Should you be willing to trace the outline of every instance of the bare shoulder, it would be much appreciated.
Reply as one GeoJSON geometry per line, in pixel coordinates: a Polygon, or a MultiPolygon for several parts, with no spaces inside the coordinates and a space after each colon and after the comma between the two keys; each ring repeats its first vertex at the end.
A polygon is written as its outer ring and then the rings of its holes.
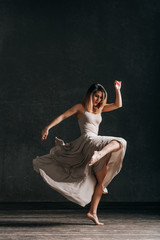
{"type": "Polygon", "coordinates": [[[83,105],[80,103],[73,106],[75,107],[77,111],[76,116],[78,119],[81,118],[81,117],[84,113],[85,110],[83,105]]]}
{"type": "Polygon", "coordinates": [[[75,114],[76,116],[80,114],[82,111],[83,113],[83,105],[81,104],[76,104],[74,105],[62,114],[61,115],[62,118],[65,119],[75,114]]]}
{"type": "Polygon", "coordinates": [[[71,107],[70,109],[74,111],[75,112],[83,111],[83,107],[84,108],[82,104],[80,103],[81,104],[76,104],[71,107]]]}
{"type": "Polygon", "coordinates": [[[69,110],[70,111],[75,113],[84,112],[84,108],[82,104],[80,103],[78,104],[76,104],[72,106],[69,110]]]}

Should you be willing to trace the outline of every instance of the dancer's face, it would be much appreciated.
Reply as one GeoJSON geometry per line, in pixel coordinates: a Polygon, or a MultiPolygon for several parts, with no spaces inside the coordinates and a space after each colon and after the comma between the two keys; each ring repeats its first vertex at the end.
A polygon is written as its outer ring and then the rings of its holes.
{"type": "Polygon", "coordinates": [[[93,106],[95,107],[99,104],[102,99],[103,101],[103,93],[100,91],[96,91],[93,95],[93,106]]]}

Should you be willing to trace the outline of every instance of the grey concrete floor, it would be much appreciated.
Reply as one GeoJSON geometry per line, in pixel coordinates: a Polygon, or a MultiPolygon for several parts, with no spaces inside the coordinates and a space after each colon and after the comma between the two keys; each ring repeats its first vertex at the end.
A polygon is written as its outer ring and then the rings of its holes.
{"type": "Polygon", "coordinates": [[[97,239],[104,240],[136,240],[134,239],[143,240],[149,240],[160,239],[160,216],[156,210],[128,210],[124,209],[118,210],[107,210],[99,209],[99,219],[104,222],[105,226],[97,226],[93,224],[94,223],[85,217],[87,210],[82,208],[82,209],[54,210],[0,210],[0,240],[32,240],[63,240],[61,239],[70,240],[92,240],[97,239]]]}

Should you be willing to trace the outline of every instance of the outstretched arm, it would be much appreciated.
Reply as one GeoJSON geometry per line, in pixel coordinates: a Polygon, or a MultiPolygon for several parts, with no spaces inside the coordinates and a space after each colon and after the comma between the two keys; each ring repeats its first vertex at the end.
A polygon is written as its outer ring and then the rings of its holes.
{"type": "Polygon", "coordinates": [[[120,88],[121,90],[121,82],[117,81],[116,80],[114,84],[116,93],[116,98],[115,103],[107,104],[106,103],[102,111],[102,112],[106,112],[114,110],[118,108],[122,107],[122,98],[120,88]]]}
{"type": "Polygon", "coordinates": [[[50,129],[55,126],[61,122],[65,119],[73,115],[74,114],[76,114],[79,110],[81,106],[79,105],[81,104],[77,104],[75,105],[62,114],[60,115],[56,118],[47,126],[42,130],[42,142],[45,138],[45,141],[47,137],[50,129]]]}

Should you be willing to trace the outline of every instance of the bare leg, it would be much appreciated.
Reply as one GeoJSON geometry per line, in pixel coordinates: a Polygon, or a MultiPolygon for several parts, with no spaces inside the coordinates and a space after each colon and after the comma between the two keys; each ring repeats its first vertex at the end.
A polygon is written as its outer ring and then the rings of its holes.
{"type": "Polygon", "coordinates": [[[105,165],[102,170],[96,173],[95,174],[95,175],[97,179],[97,183],[95,187],[94,194],[93,193],[90,209],[88,213],[87,212],[87,217],[93,221],[96,225],[104,225],[103,223],[99,222],[97,215],[97,210],[102,194],[103,190],[102,185],[103,180],[106,175],[107,171],[106,165],[105,165]]]}
{"type": "Polygon", "coordinates": [[[91,166],[98,161],[107,154],[111,152],[113,152],[118,151],[121,147],[121,143],[117,142],[119,141],[114,140],[112,141],[102,149],[99,151],[94,151],[94,152],[91,159],[89,163],[89,166],[91,166]]]}

